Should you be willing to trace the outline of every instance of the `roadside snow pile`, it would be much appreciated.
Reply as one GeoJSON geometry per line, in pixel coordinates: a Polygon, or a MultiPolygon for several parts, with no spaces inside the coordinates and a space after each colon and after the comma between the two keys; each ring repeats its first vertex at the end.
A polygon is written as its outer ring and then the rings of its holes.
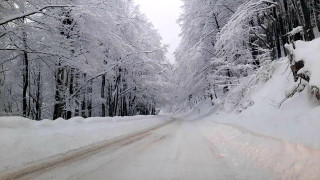
{"type": "Polygon", "coordinates": [[[286,50],[288,54],[289,59],[294,78],[299,83],[298,88],[293,90],[287,97],[290,97],[297,92],[299,92],[307,87],[311,95],[320,102],[320,37],[314,40],[309,42],[300,41],[294,42],[290,45],[286,44],[286,50]]]}
{"type": "MultiPolygon", "coordinates": [[[[295,93],[289,98],[287,96],[290,87],[297,87],[297,82],[295,82],[287,58],[268,64],[266,75],[270,72],[270,76],[261,76],[258,74],[256,78],[248,78],[246,82],[236,89],[220,107],[214,107],[214,109],[219,109],[204,117],[198,124],[201,132],[209,143],[212,151],[216,155],[218,159],[223,159],[227,166],[232,167],[235,171],[242,172],[235,179],[243,179],[256,169],[267,169],[273,175],[270,179],[319,179],[320,171],[320,108],[319,104],[310,93],[310,88],[305,88],[295,93]]],[[[317,69],[309,66],[317,66],[316,57],[320,53],[320,46],[318,46],[319,52],[314,53],[310,50],[310,59],[307,58],[305,68],[309,70],[313,79],[313,84],[317,84],[317,78],[320,78],[319,72],[320,68],[317,69]]],[[[303,57],[302,50],[295,57],[303,57]]],[[[297,43],[297,46],[301,47],[303,43],[297,43]]],[[[257,180],[264,178],[257,176],[257,180]]],[[[311,48],[315,51],[315,47],[305,47],[311,48]]],[[[305,52],[305,57],[309,53],[305,52]]]]}
{"type": "Polygon", "coordinates": [[[284,102],[280,108],[279,107],[280,103],[286,98],[286,91],[295,84],[290,68],[288,66],[288,59],[283,59],[283,60],[276,62],[276,67],[271,78],[267,82],[257,84],[244,98],[244,100],[250,100],[251,103],[246,106],[242,107],[241,111],[234,110],[233,112],[227,111],[222,108],[222,111],[217,111],[213,114],[209,115],[203,119],[213,122],[222,124],[243,130],[245,132],[250,132],[258,134],[291,142],[305,145],[309,147],[320,149],[320,109],[319,104],[311,100],[310,94],[307,89],[295,94],[284,102]]]}
{"type": "Polygon", "coordinates": [[[89,118],[85,119],[80,117],[73,118],[67,121],[62,119],[58,119],[55,121],[48,120],[36,121],[20,117],[0,117],[0,173],[7,170],[18,168],[27,164],[28,163],[36,161],[65,152],[83,147],[89,146],[96,143],[145,129],[162,123],[170,119],[166,116],[136,116],[132,117],[96,118],[89,118]]]}
{"type": "Polygon", "coordinates": [[[318,38],[310,42],[300,41],[295,42],[297,48],[293,50],[295,57],[296,60],[303,60],[304,62],[304,67],[298,71],[298,74],[302,73],[307,74],[311,73],[310,74],[310,79],[309,84],[312,86],[320,87],[320,38],[318,38]]]}

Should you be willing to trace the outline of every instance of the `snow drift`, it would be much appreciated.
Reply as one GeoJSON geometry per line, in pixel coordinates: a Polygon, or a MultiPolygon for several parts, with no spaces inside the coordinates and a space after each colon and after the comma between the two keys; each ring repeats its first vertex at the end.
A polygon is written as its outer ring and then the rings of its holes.
{"type": "Polygon", "coordinates": [[[55,121],[48,120],[36,121],[20,117],[0,117],[0,173],[4,171],[18,168],[30,163],[72,150],[92,145],[96,143],[132,133],[146,129],[164,122],[170,119],[166,116],[133,116],[135,117],[91,118],[85,119],[78,116],[67,121],[63,119],[58,119],[55,121]]]}
{"type": "Polygon", "coordinates": [[[219,105],[220,109],[209,115],[204,119],[235,126],[243,129],[266,136],[279,139],[313,148],[320,149],[320,103],[314,96],[311,91],[312,87],[320,87],[320,38],[310,42],[297,41],[295,49],[291,48],[292,53],[296,60],[304,60],[304,67],[298,71],[308,74],[310,78],[309,82],[305,81],[302,87],[297,91],[293,91],[299,87],[299,83],[292,74],[290,58],[285,58],[263,65],[257,73],[243,80],[241,84],[230,92],[223,103],[219,105]]]}

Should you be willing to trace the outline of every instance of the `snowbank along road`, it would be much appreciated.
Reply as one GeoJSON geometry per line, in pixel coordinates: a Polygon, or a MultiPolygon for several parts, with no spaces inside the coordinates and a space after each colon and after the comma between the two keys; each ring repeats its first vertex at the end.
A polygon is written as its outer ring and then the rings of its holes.
{"type": "MultiPolygon", "coordinates": [[[[60,155],[32,164],[25,168],[14,172],[10,172],[0,175],[0,179],[92,179],[184,179],[211,179],[284,179],[288,178],[301,179],[307,178],[314,179],[319,176],[319,165],[312,163],[307,164],[312,169],[308,172],[311,176],[300,176],[301,172],[289,170],[285,177],[278,174],[263,163],[272,164],[272,161],[263,162],[260,158],[259,163],[249,156],[241,155],[243,148],[247,147],[248,150],[256,144],[249,146],[251,135],[235,135],[238,131],[234,128],[216,124],[214,127],[198,121],[186,121],[179,119],[175,119],[143,131],[100,143],[94,147],[90,147],[60,155]],[[239,138],[246,142],[246,146],[238,146],[240,142],[239,138]],[[209,127],[211,132],[215,130],[211,135],[206,134],[209,127]]],[[[320,157],[319,151],[316,150],[311,154],[315,160],[320,157]]],[[[289,146],[285,146],[290,149],[291,156],[295,156],[300,151],[296,151],[289,146]]],[[[277,157],[278,153],[274,151],[267,154],[268,158],[277,157]]],[[[267,140],[263,137],[256,136],[255,138],[262,143],[267,140]]],[[[302,165],[296,162],[290,165],[297,166],[302,165]]],[[[304,154],[304,158],[308,159],[308,154],[304,154]]],[[[253,156],[259,154],[254,150],[253,156]]],[[[281,158],[278,158],[279,162],[281,164],[281,158]]],[[[293,167],[297,169],[300,167],[293,167]]]]}

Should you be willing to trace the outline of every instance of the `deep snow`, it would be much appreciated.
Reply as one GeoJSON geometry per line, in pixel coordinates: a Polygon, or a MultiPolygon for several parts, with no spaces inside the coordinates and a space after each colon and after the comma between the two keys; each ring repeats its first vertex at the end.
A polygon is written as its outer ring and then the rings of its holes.
{"type": "MultiPolygon", "coordinates": [[[[257,168],[266,170],[273,176],[269,179],[319,179],[320,173],[320,103],[311,96],[309,87],[285,101],[279,106],[286,97],[287,92],[292,88],[297,86],[290,71],[289,64],[287,57],[282,59],[269,65],[276,68],[273,69],[271,78],[267,81],[257,81],[258,83],[250,87],[249,93],[244,96],[238,107],[225,107],[230,104],[217,103],[212,108],[210,102],[204,101],[200,103],[192,110],[184,114],[178,115],[187,120],[198,119],[197,127],[209,144],[210,148],[214,151],[219,159],[223,159],[226,165],[233,169],[234,172],[238,172],[236,179],[246,179],[257,168]]],[[[258,180],[260,174],[255,174],[258,180]]]]}
{"type": "Polygon", "coordinates": [[[19,168],[29,163],[72,150],[91,145],[99,142],[146,129],[164,122],[171,119],[166,116],[133,116],[135,117],[93,118],[84,119],[80,117],[76,117],[69,120],[58,119],[55,121],[48,120],[36,121],[20,117],[0,117],[0,172],[19,168]]]}
{"type": "Polygon", "coordinates": [[[320,38],[317,38],[312,41],[308,42],[302,41],[296,41],[295,43],[296,49],[292,50],[295,56],[296,61],[303,60],[304,62],[304,68],[300,69],[298,73],[303,73],[308,72],[309,75],[310,73],[310,85],[313,86],[320,87],[320,38]]]}
{"type": "Polygon", "coordinates": [[[240,108],[241,110],[235,108],[232,112],[227,111],[220,107],[213,107],[208,115],[204,116],[203,120],[227,124],[244,130],[282,140],[288,141],[293,143],[302,144],[308,147],[320,149],[320,109],[319,102],[316,102],[310,95],[309,89],[307,87],[303,92],[295,94],[295,95],[287,100],[279,107],[280,103],[285,99],[286,93],[290,88],[287,87],[295,87],[296,85],[288,67],[288,59],[284,58],[283,60],[276,62],[274,72],[271,79],[266,82],[260,82],[257,86],[253,87],[249,94],[243,99],[248,100],[252,103],[240,108]]]}

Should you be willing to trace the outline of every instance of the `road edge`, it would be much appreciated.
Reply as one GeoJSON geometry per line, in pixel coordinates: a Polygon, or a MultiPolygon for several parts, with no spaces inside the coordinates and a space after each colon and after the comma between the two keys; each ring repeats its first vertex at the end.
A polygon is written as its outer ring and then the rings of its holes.
{"type": "Polygon", "coordinates": [[[176,118],[169,117],[168,116],[169,120],[153,126],[146,128],[142,130],[130,133],[123,135],[110,139],[95,143],[85,147],[78,149],[71,150],[66,152],[62,153],[40,160],[33,162],[27,164],[22,167],[12,170],[1,172],[0,176],[0,180],[8,180],[22,178],[29,175],[57,166],[62,163],[68,162],[78,158],[81,159],[82,155],[83,156],[93,155],[97,153],[102,149],[117,143],[120,143],[128,140],[129,139],[133,139],[141,137],[147,136],[150,131],[153,131],[169,124],[177,120],[176,118]]]}

